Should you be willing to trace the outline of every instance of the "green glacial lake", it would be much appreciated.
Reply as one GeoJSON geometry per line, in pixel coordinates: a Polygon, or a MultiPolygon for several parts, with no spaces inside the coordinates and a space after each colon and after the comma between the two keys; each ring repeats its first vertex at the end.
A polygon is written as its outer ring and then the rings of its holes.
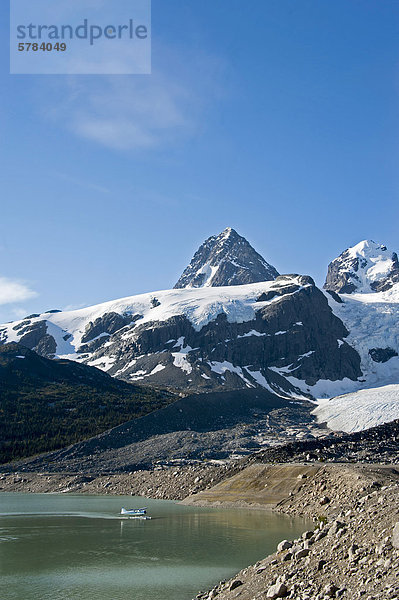
{"type": "Polygon", "coordinates": [[[140,498],[126,497],[1,493],[0,498],[0,600],[191,600],[200,589],[206,590],[222,579],[230,577],[239,570],[273,552],[277,542],[284,538],[295,538],[306,526],[305,522],[261,511],[197,508],[183,506],[169,501],[144,500],[140,498]],[[143,506],[143,501],[153,519],[149,521],[130,520],[119,516],[121,506],[134,508],[143,506]]]}

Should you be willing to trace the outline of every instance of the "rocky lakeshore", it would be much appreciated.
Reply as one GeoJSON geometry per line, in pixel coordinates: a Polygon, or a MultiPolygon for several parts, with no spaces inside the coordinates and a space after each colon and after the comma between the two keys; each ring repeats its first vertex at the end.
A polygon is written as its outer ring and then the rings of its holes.
{"type": "Polygon", "coordinates": [[[294,540],[282,540],[274,554],[243,570],[232,579],[221,583],[208,592],[198,594],[196,600],[262,600],[272,600],[278,598],[289,598],[297,600],[325,600],[333,598],[376,600],[397,600],[399,596],[399,470],[391,467],[361,465],[353,466],[330,465],[322,468],[311,477],[302,479],[299,490],[278,504],[274,509],[286,514],[307,516],[314,520],[314,530],[304,532],[301,538],[294,540]]]}
{"type": "Polygon", "coordinates": [[[253,600],[283,598],[298,600],[326,600],[330,598],[377,600],[399,600],[399,501],[398,433],[399,421],[356,434],[331,436],[323,439],[292,443],[262,451],[238,461],[228,463],[158,464],[151,469],[114,473],[35,473],[19,465],[0,474],[0,492],[13,492],[107,494],[141,496],[159,499],[182,500],[186,503],[209,506],[236,506],[277,511],[292,516],[302,516],[312,520],[315,525],[297,540],[282,540],[274,554],[243,570],[229,581],[221,582],[212,589],[197,595],[197,600],[253,600]]]}
{"type": "MultiPolygon", "coordinates": [[[[218,584],[211,590],[199,593],[195,600],[250,600],[284,598],[299,600],[326,600],[330,598],[377,600],[399,600],[399,469],[394,465],[368,464],[330,464],[313,467],[308,464],[263,466],[260,462],[257,474],[257,490],[275,485],[267,469],[279,472],[294,471],[295,480],[290,479],[290,486],[279,489],[282,500],[267,505],[269,492],[265,492],[263,508],[270,509],[289,515],[304,516],[314,521],[314,527],[295,540],[282,540],[274,554],[243,570],[232,579],[218,584]]],[[[34,473],[5,473],[0,476],[0,491],[27,492],[110,494],[124,494],[139,495],[161,499],[187,499],[192,504],[203,495],[215,493],[227,481],[232,480],[240,474],[239,469],[220,465],[186,465],[160,468],[149,471],[101,476],[34,473]]],[[[236,505],[260,509],[259,493],[248,486],[247,500],[236,505]]],[[[251,464],[246,470],[255,470],[251,464]]],[[[219,499],[218,506],[224,505],[219,499]]]]}
{"type": "Polygon", "coordinates": [[[161,467],[149,470],[139,470],[134,472],[110,474],[76,474],[60,473],[8,472],[0,473],[0,492],[57,493],[75,493],[94,494],[127,495],[148,497],[158,499],[181,500],[200,491],[211,487],[220,481],[226,475],[227,467],[221,466],[186,465],[178,466],[161,467]]]}

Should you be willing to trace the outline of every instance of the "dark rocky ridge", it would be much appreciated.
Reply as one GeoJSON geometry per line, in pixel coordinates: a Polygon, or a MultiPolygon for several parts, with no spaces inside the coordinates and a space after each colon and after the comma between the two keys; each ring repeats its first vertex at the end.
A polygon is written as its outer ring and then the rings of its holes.
{"type": "Polygon", "coordinates": [[[294,442],[273,448],[268,448],[251,456],[244,464],[253,462],[274,463],[284,463],[305,461],[332,462],[399,463],[399,419],[366,430],[349,434],[335,433],[327,437],[317,439],[294,442]]]}
{"type": "Polygon", "coordinates": [[[137,321],[132,334],[127,340],[123,329],[107,339],[107,347],[99,349],[93,356],[98,360],[111,356],[116,358],[115,363],[108,372],[112,375],[131,381],[137,373],[148,373],[139,382],[195,392],[200,391],[244,389],[252,386],[259,387],[256,373],[260,373],[271,387],[284,395],[298,390],[284,378],[293,375],[311,386],[321,379],[337,380],[347,377],[355,381],[361,374],[359,357],[356,351],[342,340],[349,334],[341,321],[333,314],[324,295],[309,276],[278,276],[267,296],[261,295],[254,320],[241,323],[229,322],[225,314],[221,314],[199,331],[195,330],[189,320],[181,315],[162,322],[147,323],[142,325],[137,321]],[[186,370],[175,365],[176,353],[184,353],[186,370]],[[223,372],[219,366],[228,364],[232,365],[223,372]],[[261,301],[274,300],[262,306],[261,301]]]}
{"type": "Polygon", "coordinates": [[[105,334],[111,335],[132,322],[140,318],[140,316],[124,315],[120,315],[114,312],[106,313],[101,317],[97,318],[94,323],[90,322],[81,340],[84,343],[90,342],[99,336],[105,334]]]}
{"type": "MultiPolygon", "coordinates": [[[[141,323],[141,315],[107,312],[93,322],[88,322],[80,345],[77,349],[81,362],[103,368],[112,376],[131,382],[193,393],[267,386],[281,395],[300,394],[311,397],[311,389],[298,390],[287,378],[292,376],[312,387],[318,380],[340,380],[346,377],[355,381],[360,375],[360,358],[356,351],[344,341],[348,332],[340,319],[333,314],[325,296],[316,286],[310,276],[280,275],[275,281],[265,284],[265,292],[261,293],[254,305],[254,319],[242,322],[239,317],[231,322],[228,318],[229,305],[198,331],[183,313],[167,319],[141,323]]],[[[43,356],[53,358],[55,349],[55,340],[48,332],[47,321],[26,319],[14,327],[20,333],[23,343],[43,356]]],[[[68,331],[60,330],[63,339],[67,340],[72,336],[68,331]]],[[[244,301],[239,300],[239,310],[247,310],[244,301]]]]}
{"type": "Polygon", "coordinates": [[[0,347],[0,391],[4,392],[11,387],[16,389],[27,381],[32,386],[37,386],[41,382],[84,384],[90,383],[99,387],[103,386],[107,391],[116,390],[132,391],[133,387],[125,382],[116,380],[97,368],[79,364],[75,361],[56,359],[50,360],[29,349],[21,343],[11,342],[0,347]]]}
{"type": "Polygon", "coordinates": [[[252,247],[246,239],[242,237],[232,228],[226,228],[221,234],[208,238],[200,247],[174,287],[178,288],[211,286],[215,287],[246,284],[272,280],[278,276],[277,270],[263,259],[252,247]],[[217,270],[212,275],[213,269],[217,270]]]}

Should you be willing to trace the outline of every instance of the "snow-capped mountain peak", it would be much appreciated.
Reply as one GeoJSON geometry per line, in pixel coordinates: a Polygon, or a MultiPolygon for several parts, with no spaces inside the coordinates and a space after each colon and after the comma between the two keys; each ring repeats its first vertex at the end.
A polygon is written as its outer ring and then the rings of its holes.
{"type": "Polygon", "coordinates": [[[324,288],[328,290],[340,293],[368,293],[390,290],[394,284],[399,282],[399,263],[397,254],[389,250],[385,245],[379,244],[371,240],[364,240],[346,250],[337,258],[330,263],[324,288]]]}
{"type": "Polygon", "coordinates": [[[278,275],[277,270],[263,259],[253,248],[245,238],[240,235],[232,227],[228,227],[217,236],[210,236],[200,247],[174,287],[178,289],[183,288],[218,287],[232,285],[239,285],[274,280],[278,275]]]}

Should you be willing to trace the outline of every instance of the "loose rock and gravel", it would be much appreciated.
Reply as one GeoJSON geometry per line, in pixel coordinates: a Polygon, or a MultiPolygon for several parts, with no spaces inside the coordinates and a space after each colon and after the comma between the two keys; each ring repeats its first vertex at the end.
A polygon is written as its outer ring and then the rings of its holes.
{"type": "Polygon", "coordinates": [[[67,493],[102,494],[142,496],[159,499],[181,500],[200,491],[211,487],[221,480],[225,475],[227,467],[221,466],[185,465],[187,466],[160,467],[150,470],[140,470],[135,472],[100,475],[53,473],[8,472],[0,474],[0,492],[67,493]]]}
{"type": "Polygon", "coordinates": [[[323,468],[305,481],[298,492],[280,503],[275,509],[286,514],[312,517],[315,526],[296,540],[282,540],[276,549],[276,553],[243,570],[232,579],[221,583],[208,592],[197,594],[197,600],[234,600],[270,600],[278,598],[289,598],[297,600],[326,600],[332,598],[375,600],[399,600],[399,471],[394,468],[371,466],[340,466],[323,468]]]}

